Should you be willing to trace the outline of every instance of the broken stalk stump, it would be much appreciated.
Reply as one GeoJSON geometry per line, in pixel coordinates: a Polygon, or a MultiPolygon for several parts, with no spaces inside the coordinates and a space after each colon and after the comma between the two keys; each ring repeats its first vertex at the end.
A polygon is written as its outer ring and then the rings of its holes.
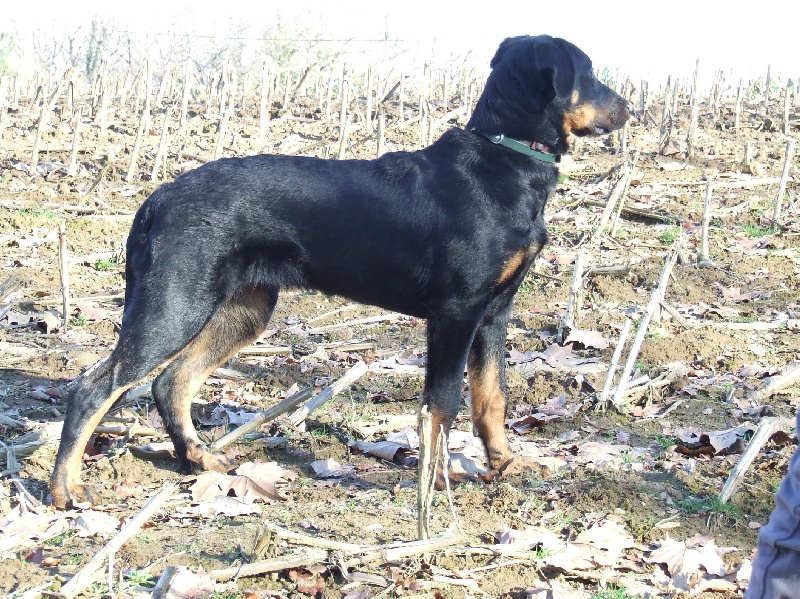
{"type": "Polygon", "coordinates": [[[785,154],[785,160],[777,194],[776,195],[775,206],[773,214],[773,221],[779,221],[782,215],[782,202],[785,194],[791,168],[793,155],[795,150],[796,143],[796,139],[788,137],[785,154]]]}
{"type": "Polygon", "coordinates": [[[65,221],[61,220],[58,227],[59,241],[59,266],[61,282],[62,295],[63,325],[65,331],[69,324],[70,298],[69,265],[69,260],[66,234],[65,221]]]}
{"type": "Polygon", "coordinates": [[[434,492],[434,486],[439,453],[438,449],[440,436],[437,431],[435,437],[432,428],[432,415],[424,405],[420,410],[419,421],[419,433],[420,443],[419,448],[417,505],[418,513],[418,540],[425,540],[430,538],[429,524],[430,520],[430,509],[434,492]]]}
{"type": "Polygon", "coordinates": [[[711,200],[714,186],[713,182],[713,178],[709,175],[707,182],[704,200],[701,239],[701,247],[698,259],[699,265],[707,266],[711,264],[709,253],[709,230],[711,218],[711,200]]]}
{"type": "Polygon", "coordinates": [[[341,98],[340,121],[340,133],[339,146],[337,158],[340,160],[344,159],[347,147],[348,125],[348,114],[347,112],[349,95],[348,80],[343,76],[341,83],[341,98]]]}
{"type": "Polygon", "coordinates": [[[143,138],[147,134],[150,122],[150,114],[151,106],[150,102],[151,88],[151,76],[150,61],[148,57],[145,62],[142,73],[145,78],[145,88],[144,93],[145,97],[144,106],[142,110],[139,125],[133,147],[131,151],[131,159],[127,173],[123,179],[127,182],[132,182],[136,173],[138,159],[143,138]]]}
{"type": "Polygon", "coordinates": [[[626,318],[610,363],[605,383],[603,388],[599,397],[599,403],[604,409],[608,399],[621,354],[628,337],[632,321],[628,318],[626,318]]]}
{"type": "Polygon", "coordinates": [[[626,168],[623,174],[624,183],[615,207],[609,233],[612,238],[616,236],[620,217],[625,207],[626,198],[628,193],[632,176],[640,155],[639,150],[636,150],[630,162],[626,164],[626,168]]]}
{"type": "Polygon", "coordinates": [[[567,305],[565,313],[560,322],[556,337],[556,343],[563,344],[565,337],[568,336],[568,329],[574,328],[576,322],[580,316],[580,312],[582,303],[582,299],[584,264],[586,260],[586,255],[582,252],[577,252],[575,259],[573,274],[568,296],[567,305]]]}
{"type": "Polygon", "coordinates": [[[590,240],[596,240],[604,231],[615,211],[618,202],[622,200],[623,191],[627,188],[631,173],[631,166],[627,161],[623,166],[622,174],[613,188],[605,205],[600,221],[593,234],[590,240]]]}
{"type": "Polygon", "coordinates": [[[613,405],[619,408],[624,397],[626,388],[630,385],[629,379],[652,317],[663,299],[671,273],[680,252],[676,247],[668,257],[665,263],[658,286],[654,291],[631,346],[629,354],[621,375],[612,401],[613,405]]]}
{"type": "Polygon", "coordinates": [[[67,82],[71,80],[74,69],[70,66],[59,81],[56,89],[45,104],[42,107],[36,129],[36,133],[31,152],[31,157],[29,167],[29,175],[34,177],[37,173],[38,157],[41,144],[42,133],[45,128],[59,96],[67,82]]]}

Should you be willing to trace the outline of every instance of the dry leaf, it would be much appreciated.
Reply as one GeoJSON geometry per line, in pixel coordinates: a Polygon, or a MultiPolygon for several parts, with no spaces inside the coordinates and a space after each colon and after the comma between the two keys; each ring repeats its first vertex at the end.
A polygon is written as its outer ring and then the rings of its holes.
{"type": "Polygon", "coordinates": [[[310,465],[316,475],[321,478],[336,478],[353,474],[354,470],[353,466],[342,466],[338,461],[328,458],[330,459],[322,459],[311,462],[310,465]]]}
{"type": "Polygon", "coordinates": [[[108,318],[110,312],[99,306],[96,302],[90,301],[80,301],[76,302],[76,306],[90,321],[100,321],[108,318]]]}
{"type": "Polygon", "coordinates": [[[185,566],[176,566],[178,572],[170,579],[170,583],[165,593],[162,595],[163,599],[198,599],[213,596],[215,588],[214,583],[210,576],[202,572],[194,572],[185,566]]]}
{"type": "Polygon", "coordinates": [[[712,538],[704,541],[703,545],[698,544],[696,539],[690,539],[685,542],[672,540],[668,535],[659,548],[653,551],[648,561],[652,563],[661,563],[665,564],[672,578],[675,587],[684,590],[689,590],[697,586],[705,572],[714,576],[724,576],[726,572],[724,563],[719,550],[712,538]]]}
{"type": "Polygon", "coordinates": [[[190,489],[194,501],[202,501],[221,495],[227,495],[232,494],[247,503],[252,503],[256,501],[277,500],[286,499],[279,493],[279,488],[287,484],[289,480],[296,478],[296,474],[280,467],[275,462],[263,463],[248,462],[236,468],[236,475],[230,475],[213,472],[207,472],[200,474],[190,489]]]}
{"type": "Polygon", "coordinates": [[[94,510],[83,510],[74,520],[71,529],[77,531],[78,536],[83,537],[88,537],[98,535],[110,535],[115,533],[120,524],[119,520],[111,514],[94,510]]]}
{"type": "Polygon", "coordinates": [[[191,506],[187,508],[186,512],[175,516],[197,516],[207,518],[212,518],[221,514],[227,517],[233,517],[243,515],[259,514],[262,511],[252,503],[247,503],[235,497],[223,496],[220,495],[200,503],[195,506],[191,506]]]}
{"type": "Polygon", "coordinates": [[[571,343],[577,343],[586,348],[591,348],[601,350],[606,349],[610,344],[605,340],[599,331],[584,330],[572,328],[568,336],[564,341],[564,345],[571,343]]]}
{"type": "Polygon", "coordinates": [[[362,453],[372,455],[380,459],[392,462],[395,461],[395,457],[398,452],[404,451],[404,448],[398,443],[387,441],[376,442],[362,441],[353,441],[348,444],[348,447],[362,453]]]}
{"type": "Polygon", "coordinates": [[[633,548],[638,546],[632,537],[625,528],[616,522],[612,521],[607,521],[602,524],[595,525],[591,528],[580,533],[575,539],[575,543],[585,543],[594,546],[607,552],[610,557],[615,560],[622,556],[624,549],[633,548]]]}

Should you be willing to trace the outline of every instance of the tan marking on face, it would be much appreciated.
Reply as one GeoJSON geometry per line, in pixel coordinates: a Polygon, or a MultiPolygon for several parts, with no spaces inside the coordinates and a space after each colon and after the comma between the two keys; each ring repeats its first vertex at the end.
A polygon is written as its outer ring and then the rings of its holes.
{"type": "Polygon", "coordinates": [[[530,249],[519,250],[506,260],[501,273],[495,284],[497,286],[501,286],[508,282],[518,271],[527,259],[529,256],[530,249]]]}
{"type": "Polygon", "coordinates": [[[564,129],[566,136],[576,130],[582,130],[590,127],[595,121],[597,114],[596,108],[590,104],[581,104],[571,111],[565,114],[564,119],[564,129]]]}
{"type": "Polygon", "coordinates": [[[575,106],[578,102],[579,96],[579,91],[575,89],[572,93],[571,98],[571,104],[575,106]]]}

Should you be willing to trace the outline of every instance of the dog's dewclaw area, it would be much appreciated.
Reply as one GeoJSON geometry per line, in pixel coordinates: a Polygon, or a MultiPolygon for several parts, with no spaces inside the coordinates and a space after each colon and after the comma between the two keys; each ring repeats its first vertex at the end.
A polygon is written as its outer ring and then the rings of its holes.
{"type": "MultiPolygon", "coordinates": [[[[797,442],[792,422],[800,395],[800,253],[800,229],[793,157],[778,218],[774,212],[786,154],[781,93],[762,114],[762,98],[745,94],[738,128],[734,128],[736,89],[701,98],[693,158],[686,158],[690,108],[682,88],[666,132],[659,137],[664,99],[651,92],[643,119],[628,122],[622,153],[619,134],[573,140],[545,214],[550,239],[517,293],[507,333],[508,434],[516,459],[499,474],[488,470],[464,403],[449,438],[452,487],[433,495],[426,543],[417,542],[417,412],[426,360],[426,321],[315,292],[283,291],[267,332],[208,378],[192,402],[192,418],[203,442],[211,443],[297,392],[316,397],[362,361],[368,372],[344,383],[296,427],[290,422],[298,404],[223,448],[236,469],[183,476],[147,388],[135,387],[99,424],[81,458],[82,479],[97,495],[96,505],[59,512],[46,504],[68,382],[109,355],[117,341],[125,286],[123,242],[135,211],[158,185],[214,156],[219,115],[208,108],[204,88],[190,98],[183,134],[170,117],[163,178],[152,178],[166,111],[181,106],[178,84],[153,109],[129,178],[130,156],[139,127],[134,94],[108,114],[107,129],[85,116],[73,175],[67,173],[74,135],[65,96],[59,97],[42,136],[35,176],[28,169],[40,111],[24,93],[3,117],[0,173],[0,594],[58,590],[83,569],[165,484],[176,483],[179,490],[114,552],[109,589],[108,562],[81,594],[147,597],[156,583],[188,596],[247,597],[325,596],[526,597],[741,597],[759,527],[766,523],[778,484],[797,442]],[[717,498],[763,418],[780,419],[726,503],[717,498]],[[633,321],[616,370],[628,368],[633,387],[616,394],[617,379],[600,398],[625,319],[633,321]],[[672,252],[679,252],[659,302],[652,299],[672,252]],[[707,255],[703,255],[703,208],[711,181],[707,255]],[[60,263],[69,269],[69,304],[65,319],[60,263]],[[554,341],[569,303],[572,317],[560,345],[554,341]],[[575,283],[572,264],[580,251],[586,269],[575,283]],[[631,340],[641,337],[638,354],[629,360],[631,340]],[[609,198],[617,202],[597,232],[609,198]]],[[[335,158],[340,149],[337,99],[328,117],[317,94],[303,87],[287,107],[277,93],[263,141],[259,136],[259,99],[251,85],[247,102],[230,113],[221,152],[226,156],[266,152],[335,158]]],[[[419,96],[406,97],[402,116],[396,94],[383,103],[386,150],[420,150],[419,96]]],[[[462,98],[439,89],[425,116],[434,126],[433,138],[466,122],[462,98]]],[[[345,158],[374,158],[363,97],[351,102],[345,158]]],[[[77,87],[74,103],[89,112],[90,90],[77,87]]],[[[622,92],[639,107],[639,89],[622,92]]],[[[342,254],[343,263],[366,257],[342,254]]]]}

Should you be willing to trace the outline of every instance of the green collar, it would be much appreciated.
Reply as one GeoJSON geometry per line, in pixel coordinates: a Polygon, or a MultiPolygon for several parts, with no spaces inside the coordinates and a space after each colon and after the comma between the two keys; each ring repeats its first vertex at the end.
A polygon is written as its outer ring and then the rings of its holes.
{"type": "Polygon", "coordinates": [[[482,133],[476,130],[472,130],[488,139],[494,144],[503,146],[546,163],[556,163],[560,162],[560,155],[549,152],[549,148],[543,144],[536,142],[526,142],[514,139],[501,134],[495,134],[491,135],[482,133]]]}

